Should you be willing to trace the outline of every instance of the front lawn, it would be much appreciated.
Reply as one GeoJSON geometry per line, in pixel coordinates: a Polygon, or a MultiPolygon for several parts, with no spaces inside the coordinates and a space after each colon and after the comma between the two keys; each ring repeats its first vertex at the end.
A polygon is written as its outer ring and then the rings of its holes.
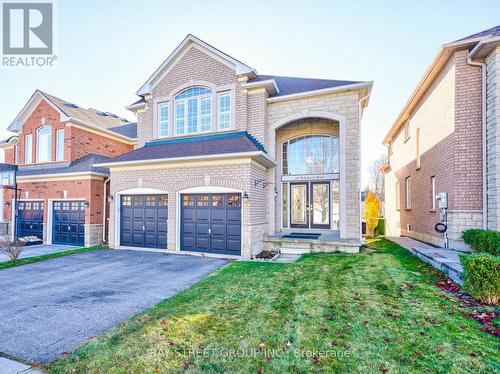
{"type": "Polygon", "coordinates": [[[149,373],[192,372],[217,373],[238,372],[245,373],[376,372],[500,372],[498,360],[499,339],[479,330],[480,324],[463,316],[466,311],[435,286],[432,272],[422,272],[422,263],[396,244],[380,238],[369,246],[374,248],[358,255],[340,254],[320,254],[303,256],[299,263],[289,264],[246,262],[232,262],[189,289],[122,323],[116,328],[85,344],[75,352],[51,364],[47,369],[55,373],[149,373]]]}

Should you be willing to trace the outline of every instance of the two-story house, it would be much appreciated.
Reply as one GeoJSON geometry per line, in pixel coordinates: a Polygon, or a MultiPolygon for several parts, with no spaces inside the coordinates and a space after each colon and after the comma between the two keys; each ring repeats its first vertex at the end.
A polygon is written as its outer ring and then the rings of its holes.
{"type": "Polygon", "coordinates": [[[492,28],[443,45],[384,139],[389,151],[389,165],[385,180],[385,207],[387,223],[386,230],[389,235],[405,235],[440,246],[444,245],[444,234],[436,231],[434,226],[441,221],[439,202],[435,199],[438,193],[447,193],[447,233],[451,249],[468,249],[461,239],[461,233],[468,228],[500,230],[500,43],[500,25],[492,28]]]}
{"type": "Polygon", "coordinates": [[[137,149],[95,166],[109,168],[111,181],[109,243],[112,248],[147,247],[163,249],[173,252],[204,253],[248,258],[263,248],[285,249],[306,251],[323,250],[357,252],[361,243],[360,226],[360,121],[371,91],[372,82],[348,81],[261,75],[249,66],[189,34],[137,92],[140,99],[127,108],[137,114],[138,129],[137,149]]]}
{"type": "Polygon", "coordinates": [[[0,148],[4,149],[5,163],[0,166],[0,182],[4,188],[2,196],[1,221],[9,222],[11,233],[17,237],[37,237],[49,244],[93,245],[102,243],[106,238],[107,197],[109,193],[109,173],[108,169],[93,167],[94,164],[133,150],[136,142],[136,125],[111,113],[82,108],[74,104],[37,90],[31,97],[8,129],[16,134],[0,143],[0,148]]]}

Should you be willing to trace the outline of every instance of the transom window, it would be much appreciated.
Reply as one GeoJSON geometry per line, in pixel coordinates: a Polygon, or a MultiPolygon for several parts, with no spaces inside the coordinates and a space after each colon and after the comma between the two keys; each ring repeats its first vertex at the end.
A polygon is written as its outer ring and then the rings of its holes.
{"type": "Polygon", "coordinates": [[[52,126],[43,126],[37,129],[37,142],[36,146],[37,152],[37,162],[48,162],[52,159],[51,155],[52,145],[52,126]]]}
{"type": "Polygon", "coordinates": [[[339,173],[339,141],[337,137],[320,135],[310,135],[296,138],[283,143],[283,164],[282,166],[284,175],[330,174],[339,173]]]}
{"type": "Polygon", "coordinates": [[[177,135],[192,134],[211,131],[212,113],[212,90],[205,87],[192,87],[185,90],[176,96],[175,97],[175,134],[177,135]]]}

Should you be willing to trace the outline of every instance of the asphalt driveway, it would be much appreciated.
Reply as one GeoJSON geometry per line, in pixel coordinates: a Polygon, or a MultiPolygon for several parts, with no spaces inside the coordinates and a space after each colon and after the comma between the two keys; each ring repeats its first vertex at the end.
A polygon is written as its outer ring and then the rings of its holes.
{"type": "Polygon", "coordinates": [[[154,304],[179,292],[224,265],[226,261],[218,259],[157,253],[129,251],[100,250],[66,256],[52,260],[0,270],[0,352],[12,356],[27,360],[46,362],[54,359],[63,353],[71,351],[89,339],[109,329],[121,321],[154,304]]]}

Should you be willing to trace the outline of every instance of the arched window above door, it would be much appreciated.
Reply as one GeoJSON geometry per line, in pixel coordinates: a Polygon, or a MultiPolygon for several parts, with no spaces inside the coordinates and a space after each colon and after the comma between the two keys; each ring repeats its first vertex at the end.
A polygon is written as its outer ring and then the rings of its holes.
{"type": "Polygon", "coordinates": [[[283,165],[282,163],[283,175],[304,175],[327,174],[339,173],[339,140],[337,137],[325,135],[308,135],[295,138],[287,141],[283,143],[282,155],[283,165]]]}

